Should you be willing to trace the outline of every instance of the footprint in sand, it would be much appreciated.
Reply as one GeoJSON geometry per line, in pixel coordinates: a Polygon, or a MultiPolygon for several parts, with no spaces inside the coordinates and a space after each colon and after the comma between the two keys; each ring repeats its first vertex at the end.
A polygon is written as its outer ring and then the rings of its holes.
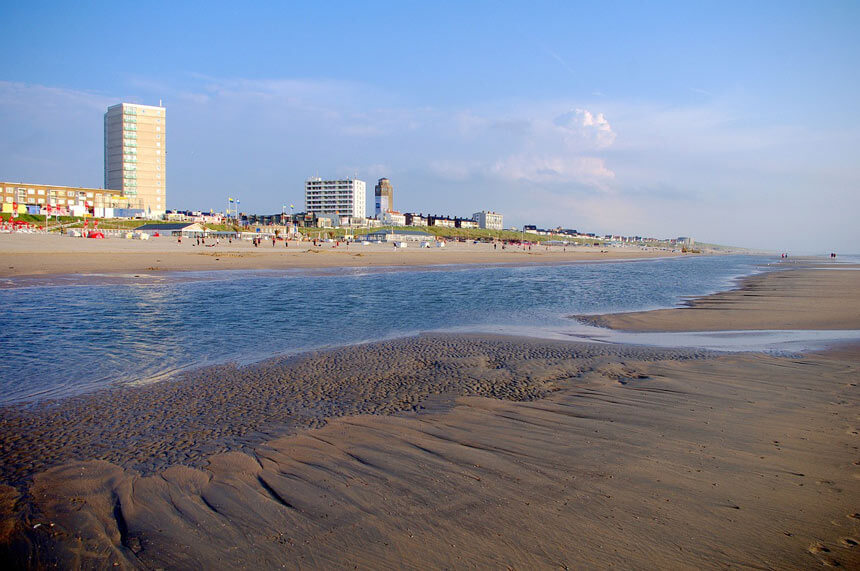
{"type": "Polygon", "coordinates": [[[858,541],[852,538],[848,537],[841,539],[841,543],[846,547],[851,548],[855,547],[858,545],[858,541]]]}
{"type": "Polygon", "coordinates": [[[831,550],[821,542],[817,542],[808,547],[808,552],[816,557],[820,562],[822,564],[826,566],[837,567],[841,567],[841,563],[830,555],[831,550]]]}

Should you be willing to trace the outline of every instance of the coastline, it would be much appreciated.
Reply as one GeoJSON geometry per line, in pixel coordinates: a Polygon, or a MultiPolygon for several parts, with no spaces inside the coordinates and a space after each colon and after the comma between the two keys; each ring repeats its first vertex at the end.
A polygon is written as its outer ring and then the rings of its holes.
{"type": "MultiPolygon", "coordinates": [[[[822,353],[791,357],[555,342],[494,336],[427,335],[267,361],[240,368],[228,366],[198,370],[185,379],[127,391],[103,392],[35,408],[4,408],[0,458],[6,470],[0,490],[0,557],[31,566],[167,567],[247,565],[305,567],[502,565],[518,567],[578,566],[691,567],[730,565],[804,568],[817,563],[859,566],[860,516],[851,501],[858,497],[855,418],[860,348],[851,345],[822,353]]],[[[775,294],[816,280],[827,283],[829,273],[783,273],[782,291],[757,286],[753,275],[735,292],[756,292],[758,329],[775,328],[789,310],[772,306],[775,294]]],[[[697,311],[684,322],[697,327],[709,312],[697,311]]],[[[835,314],[828,308],[817,323],[823,327],[835,314]]],[[[821,299],[836,294],[833,288],[817,288],[821,299]]],[[[815,299],[794,300],[798,312],[815,299]]]]}
{"type": "Polygon", "coordinates": [[[685,301],[684,307],[591,316],[587,315],[571,316],[584,323],[611,329],[635,332],[725,331],[736,330],[835,330],[858,329],[860,322],[860,270],[860,265],[829,265],[807,262],[797,266],[788,266],[742,278],[737,288],[685,301]]]}
{"type": "Polygon", "coordinates": [[[186,238],[181,245],[173,238],[155,238],[146,241],[117,239],[95,240],[57,236],[0,234],[0,278],[48,275],[89,274],[119,274],[151,272],[237,270],[356,267],[409,267],[454,264],[546,264],[585,261],[620,260],[694,255],[651,248],[602,248],[591,246],[533,246],[532,250],[524,250],[513,247],[493,249],[493,244],[448,242],[445,248],[420,248],[419,244],[411,243],[404,249],[395,249],[392,245],[380,244],[340,246],[323,242],[318,248],[307,242],[291,242],[287,248],[282,241],[275,247],[266,242],[256,248],[246,241],[236,241],[212,247],[192,245],[193,241],[186,238]]]}

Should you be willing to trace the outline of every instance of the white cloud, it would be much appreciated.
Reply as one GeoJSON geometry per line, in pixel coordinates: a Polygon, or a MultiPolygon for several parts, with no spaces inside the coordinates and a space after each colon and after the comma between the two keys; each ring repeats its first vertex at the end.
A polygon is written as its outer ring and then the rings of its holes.
{"type": "Polygon", "coordinates": [[[141,80],[128,87],[133,94],[105,94],[0,80],[0,171],[13,180],[92,186],[102,184],[102,116],[107,106],[122,101],[157,102],[162,96],[170,114],[169,144],[171,149],[169,207],[208,207],[221,204],[221,197],[242,192],[242,204],[261,213],[287,202],[300,203],[303,181],[308,175],[355,174],[368,180],[392,175],[401,209],[429,208],[455,213],[481,208],[508,209],[506,222],[572,226],[617,233],[693,235],[714,241],[760,244],[765,239],[804,243],[810,239],[786,234],[786,220],[808,229],[818,242],[857,243],[859,233],[848,217],[858,209],[857,131],[851,125],[837,130],[804,117],[782,123],[767,119],[743,94],[697,98],[695,104],[667,105],[659,102],[581,101],[490,101],[446,108],[401,103],[382,87],[324,79],[252,80],[196,76],[177,88],[141,80]],[[753,228],[725,222],[743,211],[753,228]],[[529,211],[522,211],[523,194],[529,194],[529,211]],[[538,189],[547,194],[541,200],[531,198],[538,189]],[[803,225],[799,208],[809,217],[803,225]]]}
{"type": "Polygon", "coordinates": [[[454,159],[436,159],[428,161],[428,170],[443,179],[449,180],[464,181],[469,179],[486,171],[486,163],[476,160],[454,159]]]}
{"type": "Polygon", "coordinates": [[[17,82],[0,81],[0,106],[6,110],[13,109],[17,111],[40,116],[44,116],[56,112],[64,114],[69,110],[73,110],[77,107],[80,112],[89,112],[95,109],[103,113],[108,105],[115,104],[117,100],[104,95],[84,91],[47,86],[36,84],[28,84],[17,82]]]}
{"type": "Polygon", "coordinates": [[[590,110],[577,108],[558,116],[554,121],[555,125],[565,130],[568,137],[576,137],[591,143],[597,148],[602,149],[611,146],[615,140],[616,135],[602,112],[594,115],[590,110]]]}
{"type": "Polygon", "coordinates": [[[547,184],[558,183],[575,183],[605,191],[609,189],[609,183],[614,179],[615,175],[613,171],[606,167],[605,162],[602,158],[575,156],[515,155],[498,161],[490,167],[489,172],[496,176],[508,179],[527,181],[547,184]]]}

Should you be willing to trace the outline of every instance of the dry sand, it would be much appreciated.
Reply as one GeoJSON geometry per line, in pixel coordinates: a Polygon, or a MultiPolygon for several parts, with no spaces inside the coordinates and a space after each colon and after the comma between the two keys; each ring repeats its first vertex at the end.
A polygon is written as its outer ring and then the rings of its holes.
{"type": "MultiPolygon", "coordinates": [[[[38,407],[3,409],[0,452],[6,486],[0,487],[0,555],[17,565],[79,567],[209,568],[377,568],[381,567],[670,568],[859,566],[860,521],[858,385],[859,347],[806,356],[718,355],[703,352],[549,342],[497,337],[426,336],[266,362],[242,368],[221,367],[194,372],[176,381],[130,390],[105,392],[38,407]]],[[[764,329],[782,312],[758,311],[764,329]]],[[[792,272],[799,280],[829,278],[825,273],[792,272]]]]}
{"type": "Polygon", "coordinates": [[[221,242],[217,247],[196,246],[194,240],[184,239],[180,245],[175,238],[154,238],[148,241],[115,239],[98,240],[39,234],[0,234],[0,277],[80,273],[121,273],[186,270],[323,268],[328,267],[416,266],[447,264],[546,263],[664,257],[682,254],[661,249],[630,247],[619,248],[542,246],[533,246],[530,251],[513,247],[493,249],[493,244],[480,244],[449,242],[445,248],[420,248],[419,244],[411,243],[404,249],[395,249],[392,245],[374,244],[366,246],[355,244],[349,246],[324,243],[316,248],[310,242],[291,242],[287,248],[282,241],[274,248],[269,240],[256,248],[246,241],[221,242]]]}

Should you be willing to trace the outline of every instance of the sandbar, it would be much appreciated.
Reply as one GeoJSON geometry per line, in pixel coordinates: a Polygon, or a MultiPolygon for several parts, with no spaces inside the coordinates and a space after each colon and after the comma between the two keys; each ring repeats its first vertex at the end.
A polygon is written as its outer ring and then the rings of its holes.
{"type": "Polygon", "coordinates": [[[686,307],[639,312],[622,313],[593,316],[576,316],[580,320],[593,325],[628,331],[713,331],[736,330],[822,330],[858,329],[860,321],[860,275],[859,266],[849,264],[835,265],[807,263],[787,271],[770,271],[745,278],[738,288],[686,301],[686,307]]]}

